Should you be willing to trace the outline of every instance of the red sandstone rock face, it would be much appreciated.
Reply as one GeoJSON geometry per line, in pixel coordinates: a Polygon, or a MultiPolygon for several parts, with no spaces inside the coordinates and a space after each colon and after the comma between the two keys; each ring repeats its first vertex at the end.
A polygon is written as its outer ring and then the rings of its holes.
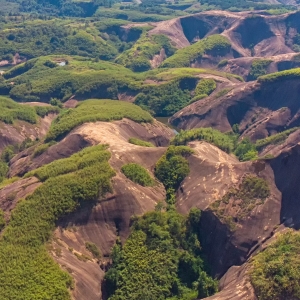
{"type": "Polygon", "coordinates": [[[214,93],[209,97],[191,104],[175,114],[170,120],[171,123],[181,129],[189,129],[201,127],[212,127],[224,132],[232,130],[233,124],[238,124],[243,137],[247,136],[253,141],[264,138],[288,128],[297,127],[300,123],[300,108],[298,98],[298,92],[300,88],[300,79],[283,79],[281,83],[276,82],[272,83],[261,83],[257,82],[243,83],[228,91],[226,95],[219,97],[214,93]]]}

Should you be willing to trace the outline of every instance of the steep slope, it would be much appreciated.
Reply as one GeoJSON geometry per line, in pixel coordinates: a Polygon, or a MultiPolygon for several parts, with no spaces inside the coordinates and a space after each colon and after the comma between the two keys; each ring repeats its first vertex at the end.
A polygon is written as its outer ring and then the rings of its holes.
{"type": "Polygon", "coordinates": [[[243,136],[247,136],[253,141],[263,138],[286,129],[298,126],[299,122],[299,109],[298,96],[299,80],[297,75],[298,69],[289,71],[285,71],[262,78],[257,82],[241,84],[230,91],[224,90],[225,96],[219,95],[215,96],[211,96],[207,99],[196,102],[177,113],[170,119],[171,123],[179,128],[188,129],[198,127],[212,127],[224,131],[230,131],[234,124],[238,124],[240,132],[243,136]]]}
{"type": "MultiPolygon", "coordinates": [[[[294,13],[272,16],[264,14],[261,12],[246,12],[234,13],[222,11],[208,11],[163,22],[157,23],[155,28],[148,33],[155,35],[158,34],[163,34],[167,36],[177,48],[184,48],[188,51],[190,45],[206,37],[216,34],[220,34],[228,39],[231,45],[231,50],[227,55],[228,59],[243,57],[261,57],[278,56],[276,60],[283,63],[279,63],[278,70],[282,68],[292,68],[293,64],[285,63],[286,58],[279,55],[294,53],[298,46],[296,38],[300,28],[298,20],[300,16],[298,12],[294,13]]],[[[206,59],[191,63],[191,66],[195,66],[199,67],[206,63],[206,59]]],[[[246,64],[247,60],[237,60],[237,64],[246,64]]],[[[219,60],[214,62],[215,67],[221,59],[220,55],[219,60]]],[[[269,70],[274,71],[274,67],[269,70]]]]}
{"type": "Polygon", "coordinates": [[[215,147],[205,142],[191,142],[190,145],[195,152],[189,159],[191,171],[189,175],[182,183],[177,193],[177,201],[176,205],[179,212],[186,214],[192,207],[198,207],[203,211],[200,224],[201,242],[202,248],[207,257],[214,275],[221,277],[232,265],[241,265],[256,246],[270,236],[275,226],[280,224],[281,194],[275,184],[273,170],[267,162],[262,161],[242,163],[215,147]],[[255,187],[251,185],[258,180],[262,184],[266,183],[270,192],[266,198],[258,201],[254,200],[258,196],[239,194],[235,196],[235,189],[242,190],[247,180],[251,191],[255,187]]]}

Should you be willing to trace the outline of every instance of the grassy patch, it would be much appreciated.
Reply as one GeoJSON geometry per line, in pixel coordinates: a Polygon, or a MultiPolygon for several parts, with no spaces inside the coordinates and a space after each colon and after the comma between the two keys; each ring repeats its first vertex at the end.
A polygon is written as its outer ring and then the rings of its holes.
{"type": "Polygon", "coordinates": [[[153,186],[154,182],[153,178],[151,177],[149,173],[145,168],[138,164],[134,163],[128,163],[130,164],[123,165],[121,169],[121,170],[127,178],[136,183],[143,186],[153,186]]]}
{"type": "Polygon", "coordinates": [[[216,56],[224,56],[230,51],[231,45],[227,38],[220,35],[213,35],[199,41],[192,45],[176,51],[174,55],[165,60],[160,67],[176,68],[181,67],[189,67],[194,60],[200,59],[205,54],[210,54],[216,56]]]}
{"type": "Polygon", "coordinates": [[[137,138],[130,138],[128,141],[129,143],[140,146],[147,147],[156,147],[150,142],[144,141],[137,138]]]}
{"type": "Polygon", "coordinates": [[[123,118],[127,118],[139,123],[144,122],[152,122],[152,118],[149,113],[145,112],[139,107],[129,103],[125,102],[110,100],[87,100],[80,103],[75,109],[71,109],[65,112],[58,117],[52,124],[46,138],[47,141],[60,139],[76,127],[87,122],[106,121],[120,120],[123,118]]]}
{"type": "Polygon", "coordinates": [[[286,233],[280,235],[276,241],[261,252],[252,259],[252,268],[250,271],[250,278],[255,290],[255,292],[259,299],[263,300],[284,299],[300,299],[300,290],[299,286],[300,276],[299,270],[300,266],[300,236],[299,232],[294,232],[291,230],[286,233]]]}
{"type": "MultiPolygon", "coordinates": [[[[107,160],[87,165],[78,170],[70,171],[66,174],[53,177],[49,176],[47,180],[35,190],[33,194],[18,203],[12,214],[10,222],[6,227],[0,241],[0,263],[2,272],[0,272],[0,294],[3,299],[13,299],[17,300],[26,299],[57,299],[65,300],[71,299],[68,288],[72,287],[71,277],[58,266],[48,254],[45,245],[50,237],[56,221],[67,214],[76,210],[82,205],[90,205],[111,189],[110,179],[114,174],[107,161],[107,160]]],[[[110,157],[104,146],[89,147],[90,154],[102,152],[102,156],[110,157]]],[[[60,160],[60,164],[64,165],[64,160],[60,160]]]]}

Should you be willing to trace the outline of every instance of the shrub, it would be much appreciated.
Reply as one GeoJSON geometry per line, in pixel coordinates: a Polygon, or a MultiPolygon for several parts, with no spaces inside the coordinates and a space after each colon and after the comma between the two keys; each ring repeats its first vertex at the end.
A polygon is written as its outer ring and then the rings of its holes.
{"type": "Polygon", "coordinates": [[[290,230],[286,233],[280,234],[275,242],[268,246],[265,250],[254,256],[251,262],[252,267],[250,271],[250,278],[255,290],[255,292],[259,299],[265,300],[282,299],[300,299],[300,293],[299,285],[300,277],[299,269],[300,265],[300,233],[290,230]]]}
{"type": "Polygon", "coordinates": [[[137,138],[131,138],[127,141],[132,144],[141,146],[146,147],[154,147],[154,145],[150,142],[144,141],[137,138]]]}
{"type": "Polygon", "coordinates": [[[154,184],[154,180],[151,177],[148,171],[143,167],[135,163],[131,163],[122,166],[121,170],[127,178],[134,182],[139,184],[143,186],[151,186],[154,184]]]}
{"type": "Polygon", "coordinates": [[[255,145],[250,142],[249,138],[245,138],[239,143],[238,143],[234,152],[234,154],[238,157],[240,161],[245,161],[249,160],[256,159],[258,155],[255,145]]]}
{"type": "Polygon", "coordinates": [[[227,65],[228,64],[228,60],[226,59],[221,60],[218,64],[218,68],[221,68],[227,65]]]}
{"type": "Polygon", "coordinates": [[[213,203],[210,207],[215,213],[221,221],[227,224],[233,232],[236,228],[236,223],[244,219],[249,216],[250,212],[257,206],[263,204],[270,195],[270,189],[267,182],[263,179],[252,175],[248,175],[243,178],[241,183],[237,186],[231,187],[225,195],[219,200],[213,203]]]}
{"type": "Polygon", "coordinates": [[[260,60],[254,60],[251,65],[250,71],[248,76],[248,80],[255,80],[259,77],[267,74],[267,68],[272,62],[272,60],[262,59],[258,59],[260,60]]]}
{"type": "Polygon", "coordinates": [[[87,100],[82,102],[74,109],[70,109],[66,111],[57,118],[52,124],[48,133],[46,137],[46,141],[54,140],[59,140],[76,127],[82,124],[89,122],[104,121],[108,121],[119,120],[123,118],[128,118],[136,122],[152,122],[152,118],[150,114],[144,111],[139,107],[130,103],[120,101],[106,100],[87,100]]]}
{"type": "Polygon", "coordinates": [[[33,156],[34,158],[39,156],[43,153],[49,148],[49,144],[42,144],[38,146],[34,149],[33,156]]]}
{"type": "Polygon", "coordinates": [[[209,95],[215,90],[217,86],[215,80],[211,79],[201,79],[199,83],[197,85],[195,91],[195,96],[205,95],[209,95]]]}
{"type": "Polygon", "coordinates": [[[99,249],[94,243],[90,242],[86,242],[85,245],[86,249],[91,252],[94,257],[95,258],[100,259],[102,256],[101,251],[99,249]]]}
{"type": "Polygon", "coordinates": [[[175,204],[175,199],[174,194],[184,179],[189,173],[190,170],[188,162],[185,158],[193,153],[193,150],[188,147],[184,146],[170,146],[167,150],[165,154],[160,158],[156,164],[155,169],[155,175],[157,179],[161,181],[165,187],[167,192],[167,204],[171,205],[175,204]]]}

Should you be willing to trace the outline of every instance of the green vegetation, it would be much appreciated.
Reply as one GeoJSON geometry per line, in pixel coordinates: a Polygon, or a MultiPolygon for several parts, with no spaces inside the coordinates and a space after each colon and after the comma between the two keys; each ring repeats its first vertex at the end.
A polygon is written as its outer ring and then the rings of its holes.
{"type": "Polygon", "coordinates": [[[131,234],[123,246],[117,243],[113,249],[112,256],[113,264],[105,276],[105,283],[109,295],[109,300],[132,299],[130,300],[151,299],[189,299],[204,298],[211,295],[217,291],[217,282],[207,275],[201,255],[200,245],[198,237],[200,215],[200,211],[193,208],[188,216],[183,216],[174,211],[163,212],[159,211],[147,213],[143,216],[135,220],[131,229],[131,234]]]}
{"type": "Polygon", "coordinates": [[[265,250],[261,252],[252,259],[252,267],[250,271],[250,278],[255,290],[255,292],[259,300],[286,299],[299,299],[300,297],[299,283],[300,279],[299,269],[300,263],[299,256],[300,258],[300,234],[291,230],[287,232],[279,235],[276,241],[269,245],[265,250]]]}
{"type": "Polygon", "coordinates": [[[161,49],[164,49],[167,56],[170,56],[174,54],[176,49],[172,46],[167,36],[161,35],[149,35],[145,32],[140,39],[136,42],[132,48],[122,53],[115,61],[120,64],[137,72],[145,71],[151,69],[150,59],[151,61],[155,55],[160,53],[161,49]]]}
{"type": "Polygon", "coordinates": [[[272,60],[264,59],[257,59],[252,62],[248,77],[248,80],[255,80],[259,77],[267,74],[267,70],[268,66],[272,63],[272,60]]]}
{"type": "Polygon", "coordinates": [[[221,90],[216,93],[215,98],[219,98],[224,96],[232,90],[232,88],[225,88],[221,90]]]}
{"type": "Polygon", "coordinates": [[[169,82],[158,85],[149,85],[142,88],[141,93],[138,94],[134,103],[149,111],[156,116],[170,116],[172,115],[187,105],[191,99],[190,91],[194,89],[196,85],[196,78],[190,76],[186,76],[178,79],[173,80],[169,82]]]}
{"type": "Polygon", "coordinates": [[[228,64],[228,60],[226,59],[221,60],[218,64],[218,68],[221,68],[227,65],[228,64]]]}
{"type": "Polygon", "coordinates": [[[39,156],[43,153],[51,146],[55,144],[55,142],[52,142],[48,143],[39,145],[36,147],[35,148],[33,154],[33,156],[34,158],[39,156]]]}
{"type": "Polygon", "coordinates": [[[238,157],[240,161],[246,161],[256,159],[258,158],[258,152],[254,144],[252,144],[250,140],[248,138],[244,138],[241,142],[238,143],[234,151],[234,154],[238,157]]]}
{"type": "Polygon", "coordinates": [[[255,145],[258,150],[262,150],[264,148],[269,145],[274,145],[282,143],[287,139],[289,135],[299,129],[299,127],[295,127],[284,131],[270,136],[266,138],[262,139],[256,141],[255,145]]]}
{"type": "Polygon", "coordinates": [[[55,140],[59,140],[76,127],[87,122],[106,121],[120,120],[123,118],[127,118],[139,123],[144,122],[152,122],[152,118],[149,113],[145,112],[139,107],[129,103],[125,102],[110,100],[87,100],[82,102],[74,109],[70,109],[66,111],[57,118],[52,124],[48,133],[46,137],[46,141],[55,140]]]}
{"type": "Polygon", "coordinates": [[[189,130],[183,131],[185,130],[180,131],[171,142],[171,144],[176,145],[186,145],[188,142],[198,140],[203,140],[214,145],[224,151],[228,153],[233,153],[237,156],[240,161],[244,161],[256,159],[258,157],[258,153],[255,145],[251,143],[248,138],[244,138],[242,141],[238,142],[238,135],[235,133],[223,133],[217,130],[210,128],[197,128],[189,130]]]}
{"type": "Polygon", "coordinates": [[[137,138],[131,138],[127,141],[132,144],[141,146],[146,147],[156,147],[150,142],[144,141],[137,138]]]}
{"type": "Polygon", "coordinates": [[[184,146],[170,146],[167,150],[165,154],[160,158],[156,164],[155,171],[155,175],[159,181],[163,183],[167,192],[167,198],[166,200],[170,207],[175,204],[175,193],[178,188],[180,184],[189,173],[190,170],[188,162],[186,158],[194,152],[191,148],[184,146]]]}
{"type": "Polygon", "coordinates": [[[43,117],[49,113],[55,113],[59,111],[57,109],[50,106],[48,107],[43,106],[39,107],[38,106],[34,107],[19,104],[8,98],[0,96],[0,121],[1,121],[7,124],[12,124],[18,120],[27,122],[33,124],[37,123],[38,116],[43,117]]]}
{"type": "Polygon", "coordinates": [[[199,83],[197,85],[195,91],[195,95],[196,97],[202,95],[209,95],[215,90],[217,86],[215,80],[211,79],[201,79],[199,83]]]}
{"type": "MultiPolygon", "coordinates": [[[[54,173],[25,200],[20,200],[13,212],[9,223],[4,230],[0,242],[0,263],[1,267],[0,278],[0,294],[3,299],[59,299],[64,300],[71,299],[68,288],[72,288],[72,281],[70,276],[60,268],[48,254],[45,245],[49,238],[57,220],[84,205],[92,205],[107,192],[111,190],[110,178],[115,174],[108,164],[109,154],[104,146],[94,146],[83,150],[83,153],[89,152],[92,157],[99,156],[108,158],[91,163],[82,163],[78,170],[70,171],[66,174],[53,177],[54,173]]],[[[62,166],[69,163],[69,159],[59,161],[62,166]]]]}
{"type": "Polygon", "coordinates": [[[215,213],[221,221],[227,224],[233,232],[236,228],[236,223],[246,218],[255,207],[264,203],[264,202],[270,195],[270,190],[268,184],[264,179],[257,177],[253,175],[248,175],[243,178],[241,183],[237,187],[233,187],[229,189],[227,193],[219,200],[214,202],[210,207],[215,213]]]}
{"type": "Polygon", "coordinates": [[[91,252],[94,258],[100,259],[102,256],[101,251],[99,249],[94,243],[90,242],[86,242],[85,245],[86,249],[91,252]]]}
{"type": "Polygon", "coordinates": [[[127,178],[136,183],[143,186],[153,186],[154,182],[153,178],[151,177],[149,173],[145,168],[138,164],[134,163],[128,163],[130,164],[123,165],[121,169],[121,170],[127,178]]]}
{"type": "Polygon", "coordinates": [[[258,81],[262,83],[268,83],[281,81],[289,79],[296,79],[300,77],[300,68],[294,68],[294,69],[278,72],[262,76],[258,78],[258,81]]]}
{"type": "MultiPolygon", "coordinates": [[[[93,27],[81,28],[77,28],[66,22],[57,20],[53,20],[37,24],[31,23],[22,25],[24,27],[17,27],[10,29],[0,31],[0,59],[9,58],[9,62],[13,60],[13,56],[17,53],[22,57],[31,58],[53,54],[77,55],[97,58],[107,60],[114,58],[119,53],[111,43],[107,42],[100,37],[99,31],[93,27]]],[[[51,64],[51,62],[46,65],[50,68],[56,67],[56,64],[51,64]]]]}
{"type": "Polygon", "coordinates": [[[0,233],[4,227],[5,227],[6,223],[4,215],[4,211],[0,208],[0,233]]]}
{"type": "Polygon", "coordinates": [[[182,130],[177,134],[171,142],[172,144],[177,146],[180,145],[186,145],[188,142],[196,140],[203,140],[208,142],[216,146],[222,150],[228,153],[232,152],[234,150],[235,144],[235,139],[231,136],[227,134],[221,133],[220,131],[210,128],[195,128],[197,129],[185,130],[187,131],[182,130]]]}
{"type": "MultiPolygon", "coordinates": [[[[234,0],[229,0],[225,1],[219,0],[200,0],[201,5],[209,5],[208,9],[217,9],[235,11],[249,10],[253,10],[280,9],[284,8],[285,6],[281,4],[277,4],[275,5],[267,3],[262,3],[262,1],[254,0],[254,1],[234,0]]],[[[287,8],[289,8],[288,5],[287,8]]]]}
{"type": "Polygon", "coordinates": [[[224,37],[220,35],[213,35],[199,41],[192,45],[176,51],[174,55],[168,58],[162,63],[161,67],[177,68],[180,67],[190,67],[191,63],[200,58],[205,54],[210,54],[214,56],[223,56],[227,54],[230,50],[231,46],[229,41],[224,37]]]}
{"type": "Polygon", "coordinates": [[[80,170],[98,163],[104,162],[109,160],[111,154],[107,151],[103,151],[106,149],[106,146],[99,146],[95,147],[88,147],[77,153],[72,155],[71,157],[62,159],[56,160],[49,164],[43,166],[27,173],[24,177],[29,177],[33,176],[37,177],[41,181],[45,181],[50,178],[56,178],[57,176],[80,170]]]}

